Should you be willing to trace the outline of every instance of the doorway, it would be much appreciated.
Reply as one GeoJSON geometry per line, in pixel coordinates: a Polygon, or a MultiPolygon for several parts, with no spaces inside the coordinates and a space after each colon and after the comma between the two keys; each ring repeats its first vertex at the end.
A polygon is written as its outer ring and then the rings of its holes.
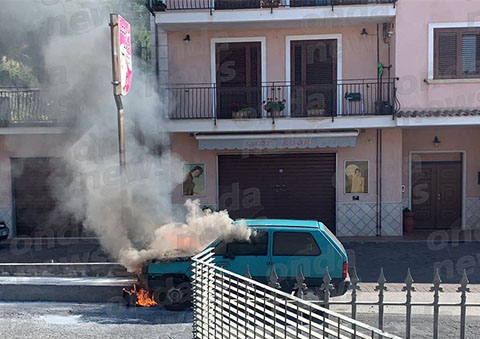
{"type": "Polygon", "coordinates": [[[291,41],[290,49],[291,61],[290,69],[291,87],[291,116],[330,116],[336,111],[337,97],[337,39],[323,39],[321,40],[295,40],[291,41]]]}
{"type": "Polygon", "coordinates": [[[217,118],[221,119],[244,118],[260,118],[262,113],[261,107],[262,101],[262,81],[261,42],[236,42],[232,43],[215,43],[216,77],[217,118]]]}
{"type": "Polygon", "coordinates": [[[415,220],[415,229],[457,229],[462,227],[462,201],[463,191],[462,184],[463,162],[463,154],[459,153],[453,153],[449,156],[458,158],[457,160],[439,161],[424,158],[419,161],[412,161],[412,181],[411,204],[415,220]]]}

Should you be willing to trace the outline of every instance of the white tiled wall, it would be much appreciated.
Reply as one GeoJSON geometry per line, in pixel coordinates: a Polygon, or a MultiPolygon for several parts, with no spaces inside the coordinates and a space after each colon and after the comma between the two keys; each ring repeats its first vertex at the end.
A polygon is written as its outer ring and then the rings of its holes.
{"type": "Polygon", "coordinates": [[[465,210],[466,216],[466,228],[469,229],[480,229],[480,197],[467,197],[466,202],[466,206],[465,210]]]}
{"type": "MultiPolygon", "coordinates": [[[[377,212],[377,203],[353,202],[355,203],[337,203],[337,236],[376,236],[377,212]]],[[[402,227],[402,203],[382,203],[382,225],[381,236],[401,236],[403,232],[402,227]]]]}

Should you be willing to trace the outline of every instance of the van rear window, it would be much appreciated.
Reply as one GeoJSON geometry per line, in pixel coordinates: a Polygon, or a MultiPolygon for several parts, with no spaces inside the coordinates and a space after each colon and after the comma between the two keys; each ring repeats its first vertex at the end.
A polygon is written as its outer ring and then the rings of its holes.
{"type": "Polygon", "coordinates": [[[346,251],[342,243],[336,237],[331,231],[328,227],[325,226],[324,229],[331,239],[342,249],[345,254],[346,252],[346,251]]]}
{"type": "Polygon", "coordinates": [[[274,232],[273,256],[317,256],[321,254],[321,251],[317,243],[311,233],[305,232],[274,232]]]}

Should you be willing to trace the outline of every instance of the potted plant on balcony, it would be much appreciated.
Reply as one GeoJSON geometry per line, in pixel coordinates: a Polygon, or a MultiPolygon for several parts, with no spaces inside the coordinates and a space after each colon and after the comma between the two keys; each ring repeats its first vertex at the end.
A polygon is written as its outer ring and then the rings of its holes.
{"type": "Polygon", "coordinates": [[[409,233],[413,232],[415,222],[414,221],[414,212],[412,212],[409,208],[405,208],[403,211],[403,229],[405,233],[409,233]]]}
{"type": "Polygon", "coordinates": [[[161,0],[152,0],[152,7],[153,11],[165,11],[167,7],[165,3],[161,0]]]}
{"type": "Polygon", "coordinates": [[[276,117],[280,115],[281,112],[285,109],[286,105],[286,101],[285,99],[281,100],[278,100],[278,98],[267,98],[267,100],[263,102],[264,106],[263,107],[266,112],[270,114],[270,116],[276,117]]]}
{"type": "Polygon", "coordinates": [[[308,117],[319,116],[325,116],[326,114],[327,105],[319,100],[318,99],[314,99],[309,101],[306,106],[306,114],[308,117]]]}
{"type": "Polygon", "coordinates": [[[240,103],[233,103],[229,106],[232,112],[232,118],[235,119],[244,119],[256,117],[257,113],[255,109],[248,104],[240,103]]]}
{"type": "Polygon", "coordinates": [[[262,0],[262,8],[278,8],[281,1],[282,0],[262,0]]]}

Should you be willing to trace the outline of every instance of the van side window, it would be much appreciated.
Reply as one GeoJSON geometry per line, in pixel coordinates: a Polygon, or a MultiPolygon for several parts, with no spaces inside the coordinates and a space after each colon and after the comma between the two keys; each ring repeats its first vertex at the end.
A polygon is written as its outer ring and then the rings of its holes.
{"type": "Polygon", "coordinates": [[[217,244],[213,250],[214,254],[217,255],[225,255],[226,253],[226,244],[224,240],[222,240],[217,244]]]}
{"type": "Polygon", "coordinates": [[[273,256],[317,256],[321,254],[321,251],[317,243],[311,233],[305,232],[274,232],[273,256]]]}
{"type": "Polygon", "coordinates": [[[223,255],[227,254],[237,256],[259,256],[268,254],[268,232],[260,232],[256,231],[258,232],[252,234],[249,241],[235,241],[227,242],[223,241],[219,243],[216,247],[214,251],[216,255],[223,255]]]}

